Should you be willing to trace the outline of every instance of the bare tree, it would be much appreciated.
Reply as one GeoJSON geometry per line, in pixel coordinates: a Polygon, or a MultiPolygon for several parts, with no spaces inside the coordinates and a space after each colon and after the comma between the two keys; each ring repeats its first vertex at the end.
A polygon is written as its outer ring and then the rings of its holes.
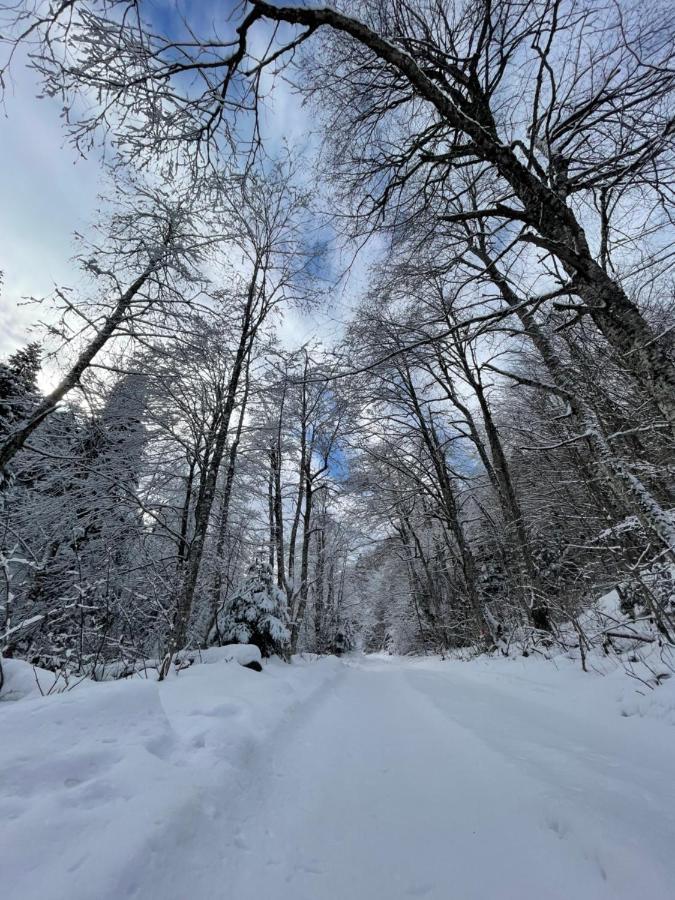
{"type": "MultiPolygon", "coordinates": [[[[670,199],[669,177],[672,167],[672,33],[655,17],[627,13],[621,5],[593,8],[574,0],[540,0],[444,4],[434,0],[388,0],[346,3],[344,9],[278,6],[263,0],[250,0],[234,30],[214,21],[217,39],[189,34],[184,39],[151,33],[140,15],[119,15],[127,6],[61,4],[45,13],[21,6],[15,12],[15,40],[37,42],[37,64],[50,90],[67,94],[94,86],[104,100],[91,116],[74,123],[79,134],[91,135],[102,122],[114,125],[119,136],[137,148],[196,147],[208,154],[217,149],[219,134],[232,144],[241,115],[256,110],[263,71],[291,63],[299,45],[319,47],[308,66],[308,88],[327,110],[333,164],[348,193],[360,199],[359,218],[377,222],[386,214],[395,225],[409,225],[436,197],[443,200],[448,221],[466,221],[479,215],[511,240],[532,246],[549,262],[559,295],[571,296],[574,313],[590,317],[633,375],[654,399],[671,428],[675,426],[675,373],[666,337],[653,331],[608,258],[609,213],[618,191],[626,203],[637,197],[656,215],[670,199]],[[458,170],[481,182],[484,207],[473,212],[455,208],[463,189],[458,170]],[[254,56],[254,30],[269,22],[299,26],[294,34],[276,27],[261,58],[254,56]],[[203,80],[195,91],[180,86],[186,72],[203,80]],[[132,109],[144,116],[144,128],[126,121],[132,109]],[[601,242],[588,236],[597,228],[601,242]]],[[[256,118],[244,128],[244,143],[256,142],[259,135],[256,118]]]]}
{"type": "Polygon", "coordinates": [[[86,246],[79,259],[84,270],[93,277],[97,296],[74,300],[65,289],[56,292],[64,317],[75,319],[74,331],[63,319],[61,335],[67,343],[76,341],[80,347],[75,359],[54,389],[30,410],[22,421],[16,422],[0,446],[0,472],[5,473],[8,465],[39,426],[73,389],[111,339],[119,334],[132,335],[142,323],[161,316],[168,322],[175,318],[194,290],[197,265],[211,240],[199,234],[195,225],[195,205],[190,198],[174,197],[164,190],[136,187],[120,208],[113,213],[100,232],[100,243],[86,246]]]}
{"type": "Polygon", "coordinates": [[[240,278],[242,292],[238,338],[214,433],[213,448],[200,487],[194,511],[195,524],[181,580],[176,594],[174,622],[166,653],[159,676],[165,677],[176,652],[184,646],[218,483],[218,479],[231,427],[231,419],[252,348],[262,326],[275,307],[297,295],[300,290],[308,259],[299,241],[299,224],[305,205],[304,197],[293,189],[285,175],[279,173],[268,180],[244,180],[239,196],[230,198],[229,213],[240,229],[236,242],[245,259],[244,273],[240,278]]]}

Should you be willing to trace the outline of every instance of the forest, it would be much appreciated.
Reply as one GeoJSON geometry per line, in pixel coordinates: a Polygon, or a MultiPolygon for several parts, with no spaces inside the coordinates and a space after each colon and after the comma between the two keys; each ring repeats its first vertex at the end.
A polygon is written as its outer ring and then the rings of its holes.
{"type": "Polygon", "coordinates": [[[5,84],[24,53],[43,81],[45,95],[62,98],[68,137],[83,154],[110,150],[100,216],[77,241],[72,288],[57,286],[34,313],[47,324],[5,358],[0,371],[0,466],[2,470],[2,652],[54,671],[99,678],[154,661],[163,676],[180,651],[254,639],[268,654],[323,653],[352,647],[407,653],[551,645],[572,622],[577,646],[589,642],[577,620],[594,598],[618,587],[623,612],[649,621],[659,642],[673,643],[673,434],[674,420],[672,224],[673,109],[672,33],[642,7],[558,1],[447,4],[439,0],[371,0],[339,8],[279,7],[258,0],[229,9],[208,35],[177,11],[160,31],[159,13],[130,2],[11,4],[4,11],[5,84]],[[302,148],[265,125],[280,80],[311,107],[312,132],[302,148]],[[315,308],[331,310],[333,327],[303,341],[279,328],[288,315],[311,317],[315,308]]]}

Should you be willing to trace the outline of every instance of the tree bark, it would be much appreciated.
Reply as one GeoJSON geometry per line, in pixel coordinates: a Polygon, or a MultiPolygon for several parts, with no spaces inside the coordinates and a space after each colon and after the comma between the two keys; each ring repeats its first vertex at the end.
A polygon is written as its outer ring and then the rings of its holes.
{"type": "Polygon", "coordinates": [[[309,554],[311,534],[311,526],[313,506],[313,486],[309,468],[311,464],[311,453],[308,453],[305,466],[304,485],[305,504],[302,516],[303,520],[303,531],[300,572],[300,584],[297,602],[294,606],[291,627],[291,654],[296,652],[301,628],[307,604],[309,585],[308,577],[309,569],[309,554]]]}
{"type": "Polygon", "coordinates": [[[230,445],[228,457],[228,464],[220,512],[220,518],[218,526],[218,535],[215,552],[215,564],[214,581],[212,591],[212,614],[207,636],[217,623],[217,618],[222,600],[222,559],[228,527],[230,503],[236,468],[236,462],[248,400],[249,387],[250,354],[246,363],[244,389],[236,432],[230,445]]]}
{"type": "Polygon", "coordinates": [[[316,565],[313,589],[314,603],[314,630],[316,653],[323,653],[324,605],[325,554],[325,512],[321,523],[315,530],[316,540],[316,565]]]}
{"type": "Polygon", "coordinates": [[[301,391],[300,436],[300,457],[298,473],[298,491],[292,523],[289,539],[288,554],[288,585],[289,603],[293,602],[295,567],[295,556],[297,536],[304,497],[307,448],[307,417],[308,413],[307,404],[307,377],[309,364],[307,355],[305,355],[305,361],[301,391]]]}

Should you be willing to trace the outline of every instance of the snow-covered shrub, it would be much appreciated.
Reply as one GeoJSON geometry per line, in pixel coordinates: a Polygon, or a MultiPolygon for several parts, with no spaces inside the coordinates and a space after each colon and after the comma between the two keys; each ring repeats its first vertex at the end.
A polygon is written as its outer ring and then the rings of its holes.
{"type": "Polygon", "coordinates": [[[247,576],[236,593],[227,602],[218,620],[218,630],[222,643],[253,644],[259,647],[263,657],[278,655],[284,658],[288,656],[290,638],[285,596],[275,583],[272,571],[268,565],[257,559],[249,568],[247,576]]]}

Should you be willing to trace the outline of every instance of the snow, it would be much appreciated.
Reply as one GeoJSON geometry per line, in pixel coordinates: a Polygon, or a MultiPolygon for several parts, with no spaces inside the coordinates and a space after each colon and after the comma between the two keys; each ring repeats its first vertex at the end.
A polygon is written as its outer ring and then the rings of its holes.
{"type": "Polygon", "coordinates": [[[262,658],[260,649],[256,646],[251,644],[229,644],[219,647],[214,647],[201,650],[188,654],[183,654],[183,656],[188,656],[196,662],[208,664],[236,661],[241,665],[245,666],[253,662],[261,663],[262,658]]]}
{"type": "Polygon", "coordinates": [[[84,900],[224,898],[235,900],[404,900],[420,896],[432,900],[535,900],[672,899],[675,876],[675,678],[652,691],[617,668],[602,677],[569,660],[486,658],[469,661],[355,656],[267,663],[262,674],[224,662],[238,654],[221,647],[161,684],[144,679],[81,684],[69,692],[43,697],[29,689],[25,663],[5,663],[13,687],[24,683],[23,700],[0,704],[0,832],[4,897],[8,900],[84,900]]]}
{"type": "MultiPolygon", "coordinates": [[[[176,848],[196,837],[207,821],[229,816],[230,802],[238,777],[298,704],[302,705],[339,671],[339,663],[329,659],[313,665],[311,678],[301,662],[289,667],[272,661],[261,674],[237,665],[195,665],[162,683],[141,679],[102,683],[81,683],[72,691],[40,697],[29,665],[11,660],[4,663],[12,683],[27,688],[31,678],[38,696],[0,704],[0,864],[3,900],[68,900],[158,896],[150,884],[153,868],[183,867],[176,848]]],[[[168,897],[188,897],[169,887],[168,897]]]]}
{"type": "Polygon", "coordinates": [[[36,667],[31,666],[20,660],[8,659],[3,659],[2,663],[4,678],[4,683],[0,697],[1,701],[17,700],[35,696],[43,696],[63,689],[65,685],[62,678],[49,671],[36,667]]]}

